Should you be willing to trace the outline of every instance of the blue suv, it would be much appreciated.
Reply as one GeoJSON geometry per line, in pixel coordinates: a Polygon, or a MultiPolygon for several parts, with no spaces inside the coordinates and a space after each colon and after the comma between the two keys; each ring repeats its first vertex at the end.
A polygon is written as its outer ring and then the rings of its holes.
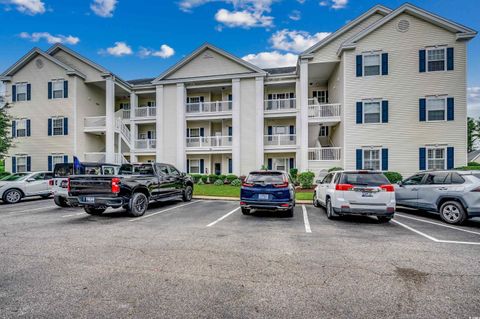
{"type": "Polygon", "coordinates": [[[295,187],[288,174],[281,171],[253,171],[248,175],[243,183],[241,188],[240,203],[243,215],[249,215],[252,209],[266,210],[281,211],[285,213],[287,217],[293,217],[295,204],[295,187]]]}

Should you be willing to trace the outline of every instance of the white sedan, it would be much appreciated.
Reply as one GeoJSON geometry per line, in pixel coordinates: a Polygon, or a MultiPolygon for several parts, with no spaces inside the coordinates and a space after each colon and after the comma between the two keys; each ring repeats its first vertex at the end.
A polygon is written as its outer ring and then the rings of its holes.
{"type": "Polygon", "coordinates": [[[4,203],[11,204],[18,203],[22,198],[36,196],[40,196],[44,198],[49,198],[53,192],[48,180],[52,179],[52,172],[43,171],[41,172],[35,172],[17,173],[6,177],[0,180],[0,197],[4,203]]]}

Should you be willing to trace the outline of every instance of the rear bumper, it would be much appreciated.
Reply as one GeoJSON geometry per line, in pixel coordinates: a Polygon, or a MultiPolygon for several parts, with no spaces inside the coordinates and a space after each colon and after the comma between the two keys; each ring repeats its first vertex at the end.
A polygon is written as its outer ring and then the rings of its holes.
{"type": "Polygon", "coordinates": [[[118,208],[128,203],[128,199],[121,197],[100,197],[90,196],[95,199],[92,203],[91,201],[86,201],[85,197],[91,197],[89,196],[68,196],[68,202],[73,206],[87,207],[105,208],[107,207],[118,208]]]}
{"type": "Polygon", "coordinates": [[[240,206],[243,208],[251,209],[272,210],[288,210],[294,208],[294,202],[292,201],[277,202],[257,201],[245,200],[241,200],[241,202],[240,206]]]}
{"type": "Polygon", "coordinates": [[[335,214],[340,215],[351,215],[372,216],[380,216],[393,217],[396,210],[392,207],[384,208],[370,208],[364,207],[366,208],[333,208],[335,214]]]}

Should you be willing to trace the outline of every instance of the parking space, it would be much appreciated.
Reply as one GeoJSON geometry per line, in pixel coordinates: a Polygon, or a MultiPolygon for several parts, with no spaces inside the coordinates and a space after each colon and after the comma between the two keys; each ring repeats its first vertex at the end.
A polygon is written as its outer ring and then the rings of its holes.
{"type": "Polygon", "coordinates": [[[49,200],[36,200],[0,207],[0,279],[0,311],[6,318],[22,314],[27,317],[56,317],[112,315],[119,317],[201,317],[270,317],[281,318],[304,317],[430,317],[434,312],[449,317],[477,316],[480,312],[479,246],[480,239],[480,223],[476,220],[469,221],[466,226],[448,226],[433,215],[400,209],[393,222],[383,224],[370,217],[347,217],[329,220],[323,209],[307,205],[297,205],[293,219],[269,212],[257,212],[251,215],[243,215],[237,202],[198,200],[186,203],[179,201],[152,204],[142,218],[132,218],[123,210],[108,210],[101,216],[86,215],[81,208],[59,209],[49,200]]]}

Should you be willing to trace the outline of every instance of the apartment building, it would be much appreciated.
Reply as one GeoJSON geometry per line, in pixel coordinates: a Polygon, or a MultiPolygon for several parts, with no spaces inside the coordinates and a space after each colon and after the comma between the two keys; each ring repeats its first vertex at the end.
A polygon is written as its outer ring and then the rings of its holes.
{"type": "Polygon", "coordinates": [[[6,162],[7,170],[15,172],[50,169],[55,163],[69,161],[76,155],[81,161],[133,162],[158,161],[172,163],[183,171],[194,173],[230,173],[241,175],[264,166],[274,169],[287,170],[296,166],[300,171],[311,170],[317,172],[335,167],[397,171],[405,175],[427,169],[444,169],[465,165],[467,160],[466,139],[466,82],[467,44],[477,33],[473,30],[409,4],[405,4],[394,10],[379,5],[374,7],[301,54],[296,66],[263,70],[211,44],[204,44],[178,63],[154,78],[125,81],[110,71],[59,43],[46,51],[34,48],[1,75],[11,107],[13,146],[6,162]]]}

